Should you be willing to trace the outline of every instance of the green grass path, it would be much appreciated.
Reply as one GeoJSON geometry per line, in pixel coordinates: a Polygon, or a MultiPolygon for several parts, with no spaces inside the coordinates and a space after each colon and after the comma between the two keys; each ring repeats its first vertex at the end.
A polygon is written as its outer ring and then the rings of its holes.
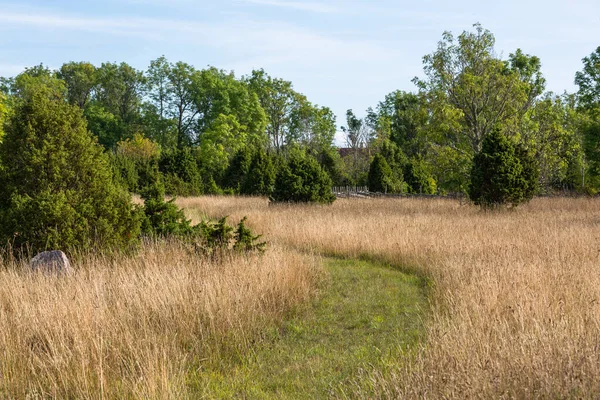
{"type": "Polygon", "coordinates": [[[360,370],[369,371],[374,367],[382,371],[403,361],[402,351],[417,343],[423,336],[423,316],[427,307],[426,292],[423,281],[419,277],[403,273],[386,266],[357,260],[326,259],[325,267],[328,276],[320,296],[310,306],[298,311],[273,332],[269,332],[261,343],[239,362],[202,372],[194,385],[206,398],[237,398],[260,399],[313,398],[345,397],[356,384],[368,389],[368,382],[360,382],[360,370]]]}

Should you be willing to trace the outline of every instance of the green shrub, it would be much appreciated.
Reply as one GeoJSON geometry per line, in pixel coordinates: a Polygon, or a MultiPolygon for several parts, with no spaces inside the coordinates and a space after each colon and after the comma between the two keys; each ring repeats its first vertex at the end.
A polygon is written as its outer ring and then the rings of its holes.
{"type": "Polygon", "coordinates": [[[170,195],[181,195],[185,196],[202,194],[202,181],[196,159],[189,148],[184,148],[162,153],[159,163],[159,171],[163,174],[166,193],[170,195]]]}
{"type": "Polygon", "coordinates": [[[181,239],[191,244],[204,255],[215,255],[231,250],[246,252],[263,252],[266,245],[264,242],[256,242],[261,236],[255,235],[245,226],[246,216],[239,222],[236,228],[227,224],[227,216],[217,221],[204,221],[192,226],[190,220],[186,219],[184,212],[174,204],[175,199],[164,202],[164,188],[158,183],[146,189],[142,194],[144,201],[143,211],[144,217],[142,224],[142,232],[146,237],[171,238],[181,239]]]}
{"type": "Polygon", "coordinates": [[[175,199],[165,202],[164,197],[165,192],[163,187],[159,182],[143,190],[142,197],[144,200],[144,205],[143,209],[145,218],[142,223],[142,233],[147,236],[154,237],[179,237],[179,238],[192,236],[195,232],[194,228],[191,226],[190,221],[186,219],[184,212],[174,204],[175,199]]]}
{"type": "Polygon", "coordinates": [[[87,128],[80,109],[67,103],[61,96],[41,84],[31,86],[26,95],[19,99],[12,115],[6,126],[6,135],[0,147],[0,158],[5,165],[0,171],[0,238],[4,241],[11,241],[16,249],[27,247],[33,252],[53,248],[66,250],[98,248],[104,249],[127,248],[138,243],[140,225],[139,216],[134,210],[129,194],[113,181],[113,175],[107,156],[87,128]]]}
{"type": "Polygon", "coordinates": [[[404,167],[404,179],[407,185],[407,188],[410,193],[417,194],[435,194],[437,191],[437,185],[426,164],[422,159],[412,158],[404,167]]]}
{"type": "Polygon", "coordinates": [[[474,203],[485,208],[492,208],[504,205],[516,206],[531,199],[535,194],[537,187],[539,171],[534,159],[523,146],[512,141],[500,132],[496,130],[484,138],[481,151],[475,156],[471,172],[471,181],[469,189],[469,196],[474,203]]]}
{"type": "Polygon", "coordinates": [[[235,154],[226,170],[223,178],[222,187],[228,189],[232,189],[234,193],[238,194],[242,185],[248,174],[252,160],[252,150],[248,147],[244,147],[235,154]]]}
{"type": "Polygon", "coordinates": [[[255,242],[263,236],[261,235],[254,235],[252,231],[245,226],[245,223],[248,217],[243,217],[240,221],[235,231],[234,238],[234,242],[233,248],[236,250],[246,252],[253,251],[264,252],[266,246],[266,242],[255,242]]]}
{"type": "Polygon", "coordinates": [[[240,194],[260,196],[270,196],[273,192],[276,175],[275,167],[271,158],[264,150],[260,149],[253,154],[250,164],[248,168],[248,172],[241,184],[240,190],[240,194]]]}
{"type": "Polygon", "coordinates": [[[368,187],[370,192],[387,193],[393,187],[393,176],[392,171],[385,158],[380,154],[376,154],[370,165],[368,176],[368,187]]]}
{"type": "Polygon", "coordinates": [[[274,189],[271,200],[277,202],[313,202],[327,204],[331,203],[336,199],[332,192],[332,184],[331,179],[327,173],[323,170],[315,159],[299,149],[292,149],[286,162],[282,163],[276,177],[274,189]]]}

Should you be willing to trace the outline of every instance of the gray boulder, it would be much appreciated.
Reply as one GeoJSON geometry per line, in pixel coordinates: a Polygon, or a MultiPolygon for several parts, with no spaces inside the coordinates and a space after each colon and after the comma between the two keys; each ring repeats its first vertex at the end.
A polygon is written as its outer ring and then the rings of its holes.
{"type": "Polygon", "coordinates": [[[69,274],[73,272],[69,261],[65,253],[59,250],[52,251],[46,251],[38,254],[30,260],[30,268],[35,272],[40,271],[38,272],[50,273],[69,274]]]}

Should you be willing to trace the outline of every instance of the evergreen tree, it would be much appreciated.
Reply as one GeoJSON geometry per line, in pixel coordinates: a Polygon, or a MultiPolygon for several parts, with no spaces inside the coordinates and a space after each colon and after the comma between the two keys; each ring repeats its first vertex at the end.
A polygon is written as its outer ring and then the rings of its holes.
{"type": "Polygon", "coordinates": [[[475,156],[471,173],[471,183],[469,189],[469,196],[474,203],[485,208],[492,208],[504,205],[516,206],[531,199],[536,192],[539,172],[534,159],[522,145],[513,142],[497,129],[485,137],[482,146],[482,150],[475,156]]]}
{"type": "Polygon", "coordinates": [[[0,147],[0,157],[5,165],[0,172],[0,236],[4,242],[10,241],[17,249],[27,247],[33,251],[55,248],[66,250],[98,248],[125,248],[137,242],[140,228],[138,214],[134,212],[128,192],[115,185],[107,156],[88,130],[81,111],[77,106],[69,105],[61,93],[42,81],[30,81],[26,91],[22,94],[6,127],[6,135],[0,147]]]}
{"type": "Polygon", "coordinates": [[[270,196],[273,191],[276,175],[275,167],[271,158],[263,149],[259,149],[254,154],[246,176],[241,187],[240,194],[250,195],[270,196]]]}
{"type": "Polygon", "coordinates": [[[331,203],[336,199],[332,192],[332,184],[331,179],[314,158],[309,156],[303,151],[299,149],[291,149],[287,162],[282,165],[277,174],[273,193],[271,197],[272,201],[287,202],[313,202],[327,204],[331,203]]]}
{"type": "Polygon", "coordinates": [[[370,192],[387,193],[389,192],[393,184],[393,174],[391,169],[385,158],[380,154],[376,154],[370,166],[368,176],[368,187],[370,192]]]}

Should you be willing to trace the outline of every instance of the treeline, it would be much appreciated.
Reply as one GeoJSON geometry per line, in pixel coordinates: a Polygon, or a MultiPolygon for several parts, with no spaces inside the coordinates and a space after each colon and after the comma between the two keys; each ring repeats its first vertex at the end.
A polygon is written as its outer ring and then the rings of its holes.
{"type": "Polygon", "coordinates": [[[138,193],[159,181],[171,195],[224,194],[266,195],[278,200],[331,202],[330,185],[368,185],[371,191],[441,194],[469,192],[473,162],[488,135],[498,132],[524,151],[534,164],[537,179],[536,194],[564,190],[595,194],[600,187],[600,123],[598,118],[600,106],[600,48],[583,60],[583,69],[575,75],[579,93],[558,95],[547,92],[540,59],[517,50],[503,60],[496,54],[494,35],[476,24],[474,31],[466,31],[456,37],[446,32],[434,52],[424,57],[424,76],[413,80],[418,89],[415,93],[393,91],[360,119],[349,109],[343,128],[347,144],[340,150],[333,144],[337,128],[335,117],[330,109],[313,104],[287,81],[272,77],[262,69],[238,78],[233,73],[213,68],[199,70],[184,62],[171,62],[162,57],[152,61],[146,71],[139,71],[125,63],[107,63],[97,66],[83,62],[68,62],[56,71],[40,66],[27,69],[15,78],[1,80],[0,118],[5,118],[29,92],[42,89],[51,92],[54,99],[78,108],[87,123],[87,127],[109,155],[114,174],[129,190],[138,193]]]}
{"type": "MultiPolygon", "coordinates": [[[[339,157],[333,142],[336,129],[334,116],[330,109],[311,104],[304,95],[294,91],[291,83],[271,77],[262,70],[253,71],[250,75],[238,79],[231,73],[213,68],[199,70],[183,62],[172,63],[162,57],[153,61],[146,71],[139,71],[125,63],[105,63],[98,67],[84,62],[69,62],[55,72],[40,65],[26,70],[15,78],[2,80],[2,90],[5,96],[3,106],[11,109],[30,92],[43,87],[53,92],[56,99],[79,108],[87,123],[87,127],[111,156],[111,163],[120,180],[131,190],[138,193],[160,179],[168,194],[189,195],[227,193],[270,195],[275,191],[276,172],[292,168],[309,168],[292,172],[297,176],[306,175],[311,181],[302,182],[302,186],[330,186],[329,176],[337,177],[339,157]],[[297,164],[298,157],[318,161],[317,165],[311,162],[297,164]],[[327,168],[328,173],[324,175],[320,166],[327,168]]],[[[329,201],[329,196],[322,198],[311,192],[305,194],[308,198],[329,201]]]]}
{"type": "Polygon", "coordinates": [[[473,159],[481,152],[485,138],[497,131],[526,152],[526,159],[531,159],[537,180],[535,193],[540,194],[562,191],[572,191],[594,194],[600,189],[599,171],[600,107],[600,48],[583,60],[583,70],[576,73],[575,82],[580,88],[577,94],[558,94],[545,91],[546,81],[541,71],[542,63],[538,57],[526,54],[518,49],[503,61],[494,50],[494,35],[476,24],[474,32],[464,32],[457,37],[448,32],[444,34],[435,51],[423,58],[425,76],[413,80],[419,90],[415,93],[397,91],[390,94],[374,108],[368,108],[365,119],[358,119],[350,109],[347,115],[348,146],[354,149],[354,164],[346,164],[359,184],[367,183],[374,190],[391,192],[412,191],[430,193],[469,192],[473,159]]]}

